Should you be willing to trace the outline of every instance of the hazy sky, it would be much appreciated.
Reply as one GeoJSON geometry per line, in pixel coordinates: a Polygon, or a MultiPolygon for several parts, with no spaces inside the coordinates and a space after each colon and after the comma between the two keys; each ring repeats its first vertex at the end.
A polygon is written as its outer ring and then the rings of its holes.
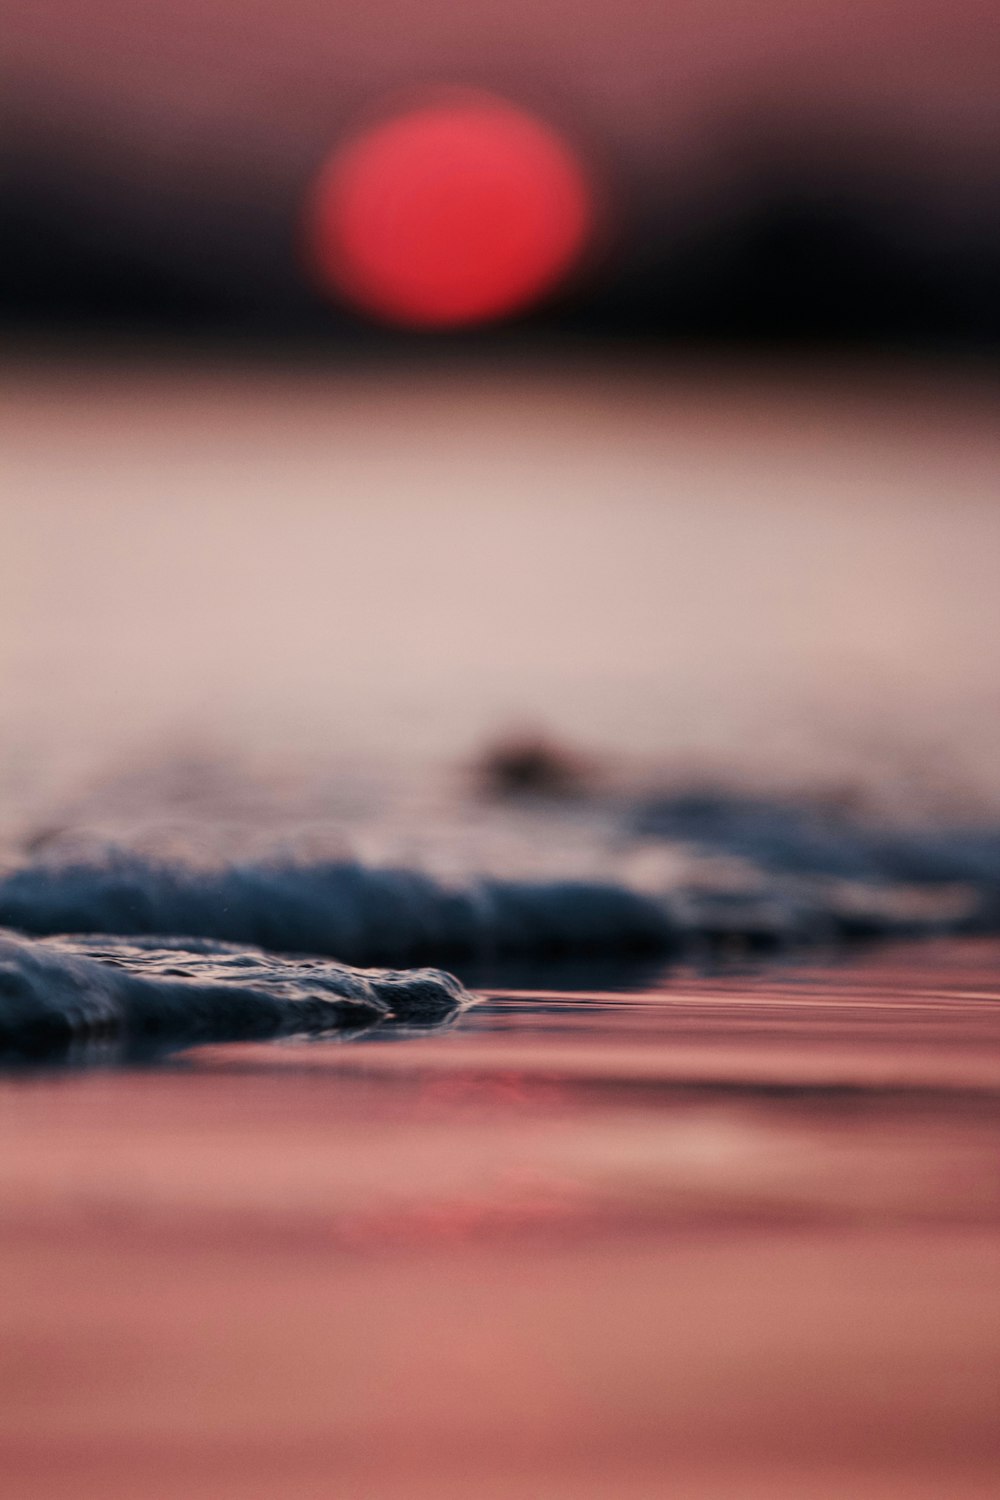
{"type": "Polygon", "coordinates": [[[615,144],[659,154],[675,145],[663,131],[728,108],[825,110],[860,125],[857,115],[926,135],[926,145],[961,140],[971,149],[1000,117],[995,80],[1000,54],[1000,25],[988,0],[756,0],[677,0],[669,6],[642,0],[543,0],[467,0],[462,4],[369,0],[365,5],[333,7],[325,0],[178,0],[170,5],[117,0],[81,7],[72,0],[18,0],[5,8],[5,71],[13,107],[56,130],[67,118],[79,118],[113,154],[159,147],[178,164],[204,150],[264,153],[265,165],[392,89],[439,79],[504,87],[571,114],[615,144]],[[115,140],[115,128],[127,117],[140,133],[130,141],[115,140]]]}
{"type": "Polygon", "coordinates": [[[0,113],[14,170],[13,215],[31,221],[20,256],[29,267],[47,240],[66,238],[48,275],[65,283],[76,259],[116,249],[126,269],[150,263],[217,291],[226,281],[266,301],[290,294],[289,244],[304,195],[325,157],[356,121],[407,91],[442,82],[485,86],[552,117],[575,137],[607,191],[625,242],[672,240],[677,228],[738,213],[783,155],[799,196],[816,177],[823,202],[830,172],[843,174],[899,225],[897,240],[928,239],[930,264],[950,255],[992,265],[999,242],[994,187],[1000,155],[1000,25],[993,0],[682,0],[667,6],[644,0],[466,0],[461,4],[380,0],[340,7],[312,0],[177,0],[169,5],[120,0],[81,6],[74,0],[15,0],[5,7],[0,113]]]}

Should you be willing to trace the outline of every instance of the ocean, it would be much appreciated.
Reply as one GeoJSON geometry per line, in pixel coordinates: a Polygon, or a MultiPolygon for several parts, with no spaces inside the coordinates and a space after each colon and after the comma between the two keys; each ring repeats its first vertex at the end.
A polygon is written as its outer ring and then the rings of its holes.
{"type": "Polygon", "coordinates": [[[20,1497],[394,1496],[987,1497],[996,1485],[1000,854],[997,429],[986,379],[919,369],[666,366],[624,349],[613,355],[348,367],[125,355],[96,364],[21,352],[2,379],[6,477],[0,581],[0,1217],[2,1449],[20,1497]]]}

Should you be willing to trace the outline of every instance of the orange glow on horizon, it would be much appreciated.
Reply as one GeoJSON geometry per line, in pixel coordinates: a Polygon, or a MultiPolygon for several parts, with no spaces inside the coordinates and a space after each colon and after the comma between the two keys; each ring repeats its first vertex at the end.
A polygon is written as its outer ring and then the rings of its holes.
{"type": "Polygon", "coordinates": [[[555,288],[575,265],[593,232],[593,197],[578,157],[553,128],[503,100],[477,96],[425,104],[380,122],[338,149],[320,174],[306,214],[306,251],[323,284],[381,321],[415,327],[455,327],[493,320],[524,309],[555,288]]]}

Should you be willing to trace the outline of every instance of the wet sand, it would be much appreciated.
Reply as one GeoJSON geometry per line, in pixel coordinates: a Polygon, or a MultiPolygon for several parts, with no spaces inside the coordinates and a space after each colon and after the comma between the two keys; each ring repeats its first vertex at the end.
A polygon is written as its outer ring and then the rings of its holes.
{"type": "Polygon", "coordinates": [[[1000,1173],[1000,945],[978,942],[876,950],[841,963],[709,975],[680,970],[643,989],[497,991],[449,1031],[395,1040],[200,1048],[159,1069],[6,1076],[0,1085],[0,1416],[6,1493],[20,1497],[359,1497],[804,1497],[991,1497],[1000,1477],[1000,1173]]]}

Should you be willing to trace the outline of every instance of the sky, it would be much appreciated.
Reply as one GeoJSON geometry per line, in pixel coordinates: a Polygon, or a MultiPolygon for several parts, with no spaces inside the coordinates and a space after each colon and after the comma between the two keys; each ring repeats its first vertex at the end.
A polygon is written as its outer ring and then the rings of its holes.
{"type": "Polygon", "coordinates": [[[109,0],[82,8],[71,0],[17,0],[6,8],[0,120],[9,141],[7,310],[41,317],[134,304],[141,311],[196,312],[290,324],[317,316],[296,251],[303,200],[332,149],[362,121],[440,84],[489,89],[554,123],[583,155],[607,206],[608,232],[579,302],[599,322],[739,333],[741,320],[805,325],[841,275],[844,283],[825,313],[828,324],[875,317],[896,298],[907,304],[899,317],[958,332],[993,326],[1000,235],[995,185],[1000,159],[1000,25],[989,1],[771,0],[680,0],[669,7],[631,0],[411,4],[388,0],[332,8],[325,0],[181,0],[169,6],[109,0]],[[789,302],[787,265],[812,267],[789,302]]]}

